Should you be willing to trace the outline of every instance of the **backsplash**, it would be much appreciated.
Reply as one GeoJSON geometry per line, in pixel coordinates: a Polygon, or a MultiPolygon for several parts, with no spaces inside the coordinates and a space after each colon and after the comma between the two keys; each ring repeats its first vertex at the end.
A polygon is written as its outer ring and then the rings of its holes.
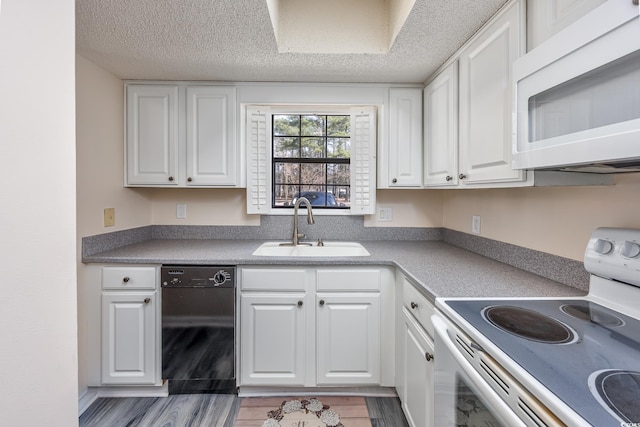
{"type": "MultiPolygon", "coordinates": [[[[315,225],[307,225],[305,217],[300,217],[300,232],[307,234],[305,240],[314,241],[320,238],[327,240],[368,241],[376,240],[429,241],[440,240],[495,260],[581,290],[588,291],[589,276],[583,266],[582,262],[482,237],[444,228],[396,227],[364,227],[364,216],[317,216],[315,225]]],[[[82,241],[82,253],[84,257],[148,240],[183,239],[258,240],[290,240],[293,220],[290,216],[261,216],[261,226],[237,226],[153,225],[110,233],[84,237],[82,241]]]]}

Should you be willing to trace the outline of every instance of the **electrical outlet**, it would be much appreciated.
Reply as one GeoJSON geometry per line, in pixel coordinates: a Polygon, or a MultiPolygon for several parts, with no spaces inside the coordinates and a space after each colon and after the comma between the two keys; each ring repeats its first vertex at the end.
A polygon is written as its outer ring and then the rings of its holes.
{"type": "Polygon", "coordinates": [[[383,222],[391,222],[392,220],[392,208],[387,207],[389,208],[379,208],[378,211],[378,221],[383,222]]]}
{"type": "Polygon", "coordinates": [[[179,219],[186,219],[187,217],[187,213],[186,208],[187,210],[187,205],[185,204],[177,204],[176,207],[176,218],[179,219]]]}
{"type": "Polygon", "coordinates": [[[114,226],[115,224],[115,208],[105,208],[104,211],[104,226],[107,227],[114,226]]]}
{"type": "Polygon", "coordinates": [[[472,233],[475,234],[480,235],[481,225],[481,217],[478,215],[473,215],[472,218],[472,233]]]}

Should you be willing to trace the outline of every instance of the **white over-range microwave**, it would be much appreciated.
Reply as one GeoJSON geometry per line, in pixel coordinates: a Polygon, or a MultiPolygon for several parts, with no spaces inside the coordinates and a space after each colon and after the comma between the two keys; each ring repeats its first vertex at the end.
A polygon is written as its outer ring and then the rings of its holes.
{"type": "Polygon", "coordinates": [[[514,169],[560,168],[568,166],[602,164],[640,166],[640,18],[637,0],[610,0],[551,38],[515,62],[513,71],[516,88],[516,105],[513,165],[514,169]]]}

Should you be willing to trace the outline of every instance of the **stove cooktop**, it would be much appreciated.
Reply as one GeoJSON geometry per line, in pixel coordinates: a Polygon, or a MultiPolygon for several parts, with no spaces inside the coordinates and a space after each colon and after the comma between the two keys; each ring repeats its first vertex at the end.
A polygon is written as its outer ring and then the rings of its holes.
{"type": "MultiPolygon", "coordinates": [[[[623,423],[640,423],[640,321],[585,299],[554,300],[536,299],[494,300],[485,299],[481,300],[444,300],[446,305],[483,336],[478,337],[473,330],[462,329],[482,347],[484,337],[489,340],[546,388],[590,423],[597,427],[613,426],[618,427],[623,423]]],[[[535,388],[528,388],[535,395],[535,388]]]]}

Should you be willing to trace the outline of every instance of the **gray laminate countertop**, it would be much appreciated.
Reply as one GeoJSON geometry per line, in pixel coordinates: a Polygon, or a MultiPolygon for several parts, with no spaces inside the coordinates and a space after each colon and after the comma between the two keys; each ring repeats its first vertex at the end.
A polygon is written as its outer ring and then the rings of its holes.
{"type": "Polygon", "coordinates": [[[180,240],[158,239],[143,242],[84,257],[83,262],[88,263],[184,264],[235,265],[243,266],[254,265],[306,265],[310,266],[343,265],[389,265],[397,268],[432,301],[437,297],[545,297],[580,296],[586,293],[582,290],[567,286],[441,241],[364,241],[360,243],[372,254],[366,257],[331,257],[317,258],[305,257],[295,258],[255,256],[251,254],[264,242],[257,240],[180,240]]]}

